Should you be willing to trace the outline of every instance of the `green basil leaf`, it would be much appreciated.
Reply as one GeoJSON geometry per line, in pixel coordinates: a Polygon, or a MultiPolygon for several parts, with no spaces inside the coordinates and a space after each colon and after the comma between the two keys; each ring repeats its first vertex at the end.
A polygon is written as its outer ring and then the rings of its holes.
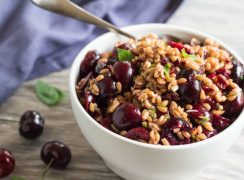
{"type": "Polygon", "coordinates": [[[118,56],[119,61],[131,61],[134,57],[133,53],[129,50],[128,50],[117,48],[118,56]]]}
{"type": "Polygon", "coordinates": [[[22,177],[20,177],[14,176],[14,178],[13,176],[11,180],[28,180],[22,177]]]}
{"type": "Polygon", "coordinates": [[[193,60],[194,62],[197,58],[196,55],[192,54],[188,54],[185,50],[185,49],[184,47],[181,51],[181,53],[182,57],[187,58],[189,58],[193,60]]]}
{"type": "Polygon", "coordinates": [[[170,69],[171,65],[172,64],[168,63],[164,65],[164,74],[168,77],[169,77],[170,69]]]}
{"type": "Polygon", "coordinates": [[[65,95],[61,90],[46,83],[42,81],[37,81],[36,86],[36,94],[40,101],[49,106],[53,106],[58,104],[59,103],[64,99],[65,95]]]}
{"type": "Polygon", "coordinates": [[[182,57],[187,58],[189,57],[188,52],[187,54],[184,48],[181,50],[182,57]]]}
{"type": "Polygon", "coordinates": [[[210,120],[209,117],[204,116],[200,116],[201,120],[200,119],[199,124],[203,124],[210,120]]]}
{"type": "Polygon", "coordinates": [[[192,54],[189,55],[189,56],[193,61],[197,60],[197,59],[196,55],[192,54]]]}
{"type": "Polygon", "coordinates": [[[144,121],[143,120],[142,125],[143,127],[147,129],[148,128],[148,124],[144,121]]]}

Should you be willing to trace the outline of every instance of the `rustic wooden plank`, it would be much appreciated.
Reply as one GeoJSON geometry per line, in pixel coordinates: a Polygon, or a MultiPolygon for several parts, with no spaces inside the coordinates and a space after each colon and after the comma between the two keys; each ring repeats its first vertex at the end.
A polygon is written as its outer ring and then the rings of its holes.
{"type": "MultiPolygon", "coordinates": [[[[41,172],[45,166],[40,159],[40,150],[43,144],[52,140],[58,140],[64,142],[71,148],[73,156],[70,166],[65,170],[59,170],[51,169],[47,175],[47,179],[92,179],[96,180],[101,179],[120,179],[107,168],[94,150],[89,145],[82,135],[74,119],[69,101],[69,96],[67,96],[64,102],[57,106],[51,108],[46,106],[39,101],[35,95],[34,90],[36,81],[31,81],[25,83],[0,109],[0,117],[2,117],[0,121],[0,147],[9,149],[14,153],[17,163],[16,168],[13,175],[23,176],[30,180],[40,179],[41,172]],[[37,110],[45,117],[45,127],[44,132],[37,140],[27,140],[21,137],[18,132],[18,121],[21,114],[27,110],[37,110]],[[7,120],[3,120],[5,116],[12,117],[11,121],[7,120]]],[[[52,74],[42,79],[46,82],[51,83],[68,93],[68,70],[52,74]]]]}
{"type": "MultiPolygon", "coordinates": [[[[16,168],[13,175],[23,176],[30,180],[35,180],[40,179],[41,172],[44,167],[44,165],[40,159],[39,155],[41,147],[45,142],[52,140],[59,140],[64,142],[70,146],[73,154],[73,158],[69,167],[65,170],[60,170],[50,169],[47,175],[47,180],[56,180],[54,179],[65,180],[69,179],[76,180],[81,179],[83,180],[88,179],[95,180],[106,179],[117,180],[121,179],[108,169],[94,150],[90,146],[84,138],[79,129],[74,119],[68,98],[58,106],[50,108],[39,102],[34,93],[34,86],[36,81],[31,81],[25,83],[9,100],[0,107],[0,147],[4,147],[10,149],[16,157],[17,163],[16,168]],[[37,140],[33,141],[27,140],[19,136],[18,131],[18,121],[21,114],[25,111],[30,109],[37,110],[46,118],[46,123],[44,133],[37,140]]],[[[230,0],[221,1],[223,0],[194,0],[196,1],[186,0],[174,16],[170,19],[169,23],[195,28],[214,35],[222,39],[236,50],[244,58],[244,35],[243,31],[244,27],[244,22],[241,17],[244,17],[244,0],[238,0],[234,1],[230,0]]],[[[244,169],[243,165],[244,159],[244,146],[243,142],[244,136],[244,131],[229,151],[224,159],[211,166],[201,175],[196,180],[216,180],[223,179],[227,180],[236,179],[244,179],[244,169]]],[[[60,72],[49,75],[40,79],[53,84],[68,93],[68,69],[60,72]]],[[[11,178],[5,178],[6,180],[11,178]]]]}

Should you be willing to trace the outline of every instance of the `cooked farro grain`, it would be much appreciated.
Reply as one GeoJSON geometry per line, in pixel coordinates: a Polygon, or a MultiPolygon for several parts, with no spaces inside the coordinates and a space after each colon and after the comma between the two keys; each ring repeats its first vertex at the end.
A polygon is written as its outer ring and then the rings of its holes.
{"type": "Polygon", "coordinates": [[[206,39],[203,43],[194,37],[189,43],[173,42],[172,41],[166,42],[158,37],[154,34],[150,34],[136,41],[131,39],[127,43],[121,42],[116,43],[114,50],[97,54],[97,51],[89,51],[98,59],[92,59],[95,63],[94,67],[87,67],[93,71],[77,80],[75,88],[81,103],[87,111],[96,121],[114,132],[126,137],[145,143],[167,145],[178,145],[192,143],[207,139],[217,134],[229,126],[242,110],[244,102],[243,87],[243,65],[237,61],[217,43],[210,39],[206,39]],[[224,124],[221,118],[224,118],[224,124]]]}
{"type": "Polygon", "coordinates": [[[92,90],[91,90],[93,94],[98,95],[99,93],[99,89],[97,85],[95,84],[92,85],[92,90]]]}
{"type": "Polygon", "coordinates": [[[182,135],[186,138],[189,139],[191,137],[190,133],[189,133],[186,131],[182,131],[182,135]]]}
{"type": "Polygon", "coordinates": [[[202,124],[203,127],[212,132],[214,130],[211,123],[210,122],[206,122],[202,124]]]}
{"type": "Polygon", "coordinates": [[[116,85],[118,93],[120,93],[122,90],[122,86],[120,82],[116,82],[116,85]]]}
{"type": "Polygon", "coordinates": [[[208,111],[211,110],[211,106],[207,103],[203,103],[203,105],[208,111]]]}
{"type": "Polygon", "coordinates": [[[119,134],[123,136],[125,136],[127,133],[127,131],[121,131],[119,134]]]}
{"type": "Polygon", "coordinates": [[[184,107],[188,110],[194,109],[192,108],[194,107],[190,104],[188,104],[184,107]]]}
{"type": "Polygon", "coordinates": [[[100,73],[100,74],[104,74],[109,73],[109,69],[105,68],[101,70],[100,73]]]}
{"type": "Polygon", "coordinates": [[[150,128],[151,129],[156,131],[159,132],[161,131],[161,127],[160,129],[159,125],[149,122],[148,124],[150,128]]]}
{"type": "Polygon", "coordinates": [[[162,144],[165,145],[170,145],[169,141],[165,138],[164,138],[162,139],[161,140],[162,144]]]}
{"type": "Polygon", "coordinates": [[[117,107],[118,107],[120,103],[116,97],[112,102],[110,106],[109,106],[107,111],[109,112],[107,113],[111,113],[114,112],[117,107]]]}
{"type": "Polygon", "coordinates": [[[149,143],[152,144],[158,144],[160,140],[160,136],[158,132],[154,129],[153,128],[150,132],[150,138],[149,143]]]}
{"type": "Polygon", "coordinates": [[[98,75],[95,80],[98,81],[102,80],[104,77],[103,75],[98,75]]]}
{"type": "Polygon", "coordinates": [[[203,140],[207,139],[206,135],[202,133],[200,135],[199,133],[196,137],[199,139],[197,140],[203,140]]]}
{"type": "Polygon", "coordinates": [[[181,78],[177,80],[177,84],[180,85],[178,84],[183,84],[187,82],[187,79],[185,78],[181,78]]]}
{"type": "Polygon", "coordinates": [[[176,133],[179,139],[183,140],[184,138],[183,133],[180,131],[176,133]]]}

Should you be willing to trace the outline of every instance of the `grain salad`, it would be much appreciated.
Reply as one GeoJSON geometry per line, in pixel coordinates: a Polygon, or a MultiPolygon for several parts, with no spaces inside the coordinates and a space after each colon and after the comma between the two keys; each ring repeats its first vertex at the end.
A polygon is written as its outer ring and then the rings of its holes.
{"type": "Polygon", "coordinates": [[[244,107],[243,82],[243,65],[232,57],[230,53],[221,48],[219,44],[210,39],[206,39],[202,42],[193,37],[190,42],[176,42],[163,40],[154,34],[149,34],[138,40],[130,40],[127,42],[117,42],[112,50],[108,52],[99,52],[95,50],[88,51],[80,66],[80,74],[76,86],[77,95],[84,109],[99,123],[106,128],[122,136],[145,143],[165,145],[177,145],[193,143],[207,139],[217,134],[227,128],[238,116],[244,107]]]}

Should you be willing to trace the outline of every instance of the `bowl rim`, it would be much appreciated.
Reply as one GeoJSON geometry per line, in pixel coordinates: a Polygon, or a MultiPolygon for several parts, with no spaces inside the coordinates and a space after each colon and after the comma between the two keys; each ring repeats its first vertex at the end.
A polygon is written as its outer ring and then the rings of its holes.
{"type": "MultiPolygon", "coordinates": [[[[239,115],[237,119],[227,128],[218,134],[208,139],[201,141],[193,143],[180,145],[173,145],[167,146],[144,143],[124,137],[112,131],[107,129],[100,124],[88,114],[80,103],[77,97],[75,89],[75,84],[77,80],[77,76],[75,73],[81,62],[80,56],[85,53],[86,48],[95,42],[105,38],[111,38],[116,37],[113,32],[108,32],[96,38],[82,48],[75,58],[74,62],[72,64],[70,71],[69,80],[69,84],[70,98],[73,102],[78,108],[85,117],[87,121],[87,119],[100,130],[117,139],[126,143],[133,145],[151,149],[172,150],[178,151],[179,150],[195,148],[206,145],[212,143],[217,140],[229,133],[229,132],[234,130],[235,126],[242,126],[244,125],[241,121],[241,119],[244,115],[244,108],[239,115]]],[[[135,31],[142,28],[163,29],[172,29],[176,31],[181,31],[181,32],[199,36],[206,38],[210,38],[217,42],[233,56],[239,61],[243,63],[243,61],[240,56],[233,51],[230,47],[223,42],[209,34],[190,28],[176,25],[169,24],[151,23],[143,24],[128,26],[121,28],[126,31],[135,31]]]]}

